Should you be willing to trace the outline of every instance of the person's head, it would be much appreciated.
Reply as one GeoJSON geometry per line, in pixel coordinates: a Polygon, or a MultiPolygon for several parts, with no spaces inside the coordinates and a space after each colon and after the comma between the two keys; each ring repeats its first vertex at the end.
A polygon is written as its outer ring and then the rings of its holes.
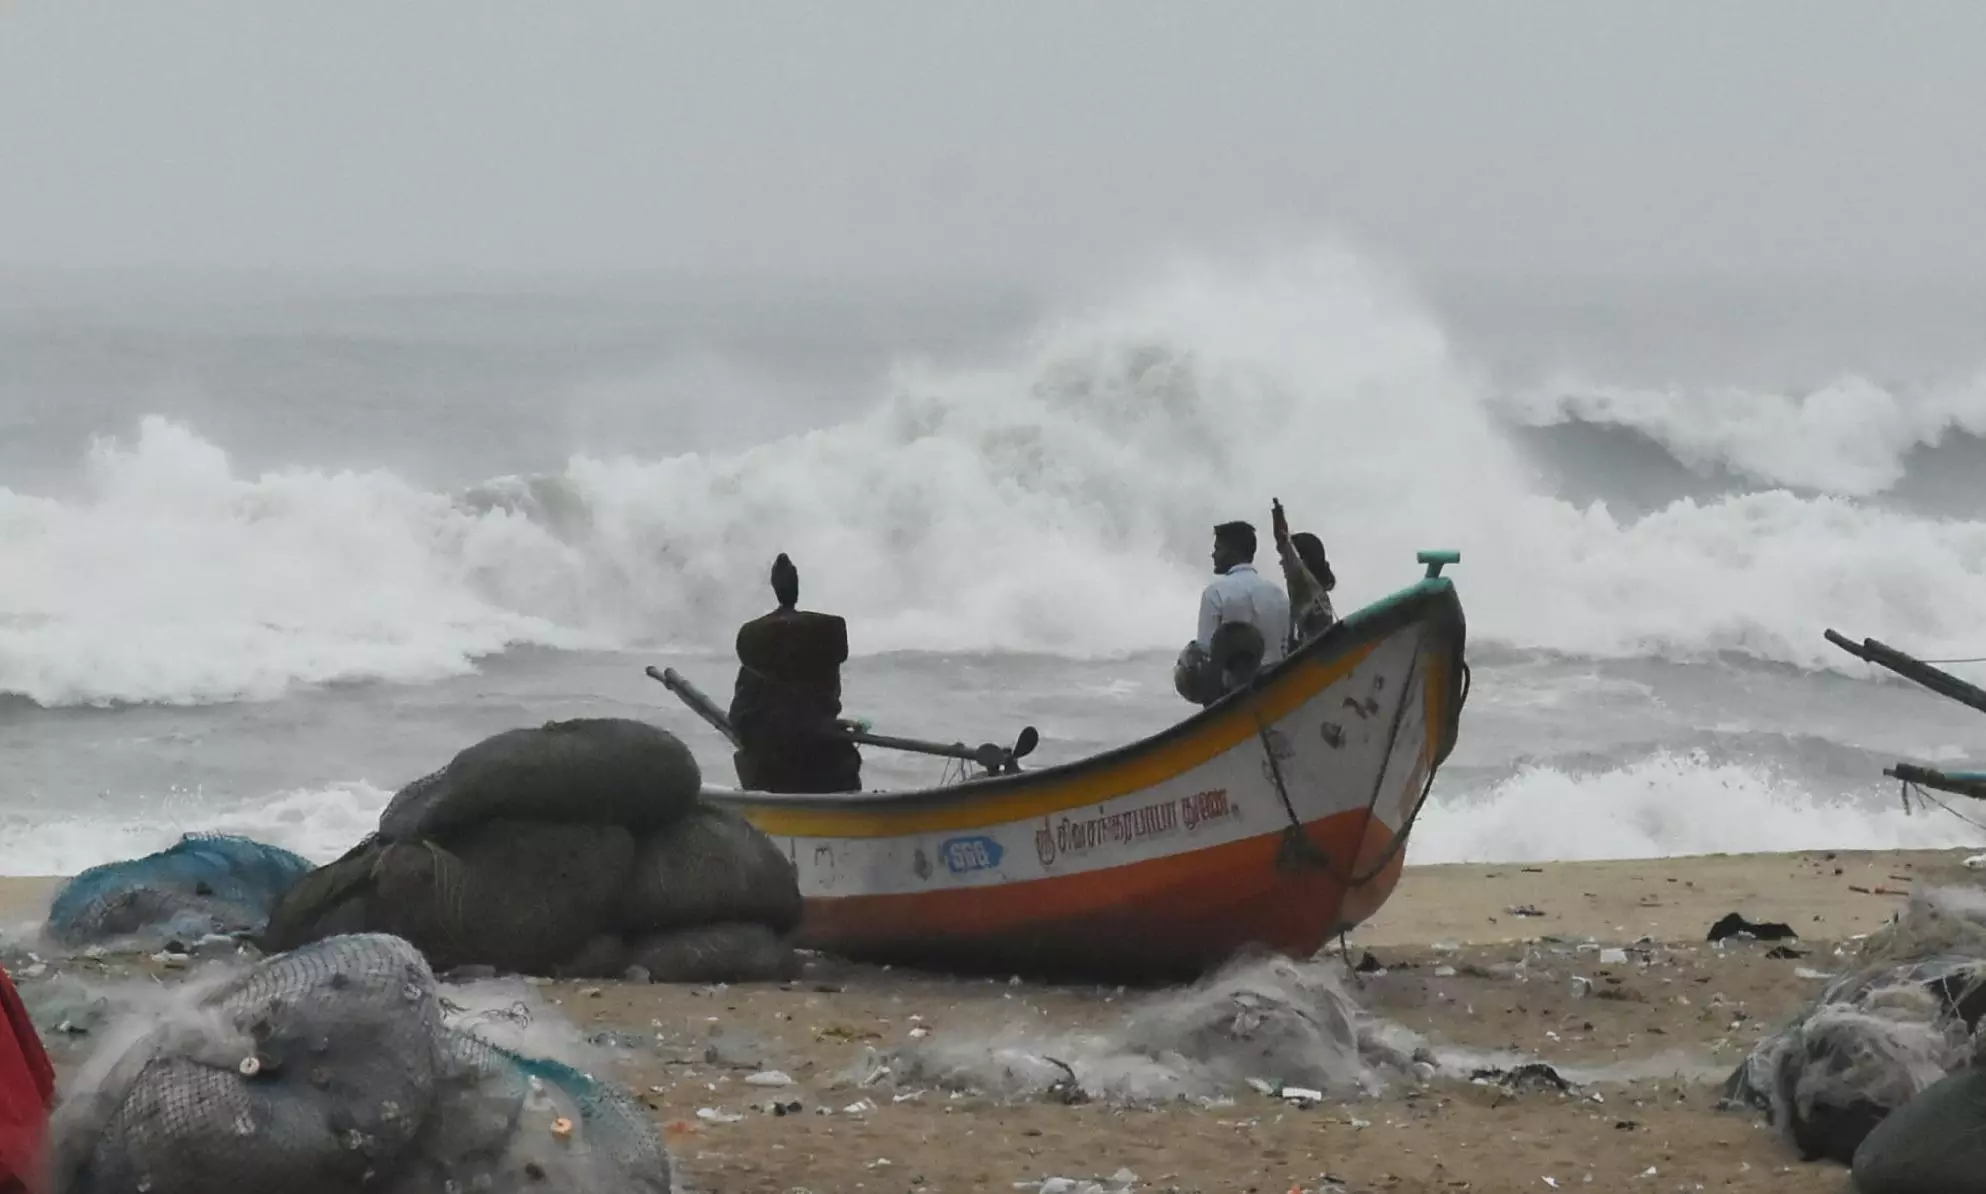
{"type": "Polygon", "coordinates": [[[1321,542],[1317,536],[1308,532],[1299,532],[1290,536],[1290,542],[1299,558],[1310,573],[1327,592],[1335,589],[1335,578],[1321,542]]]}
{"type": "Polygon", "coordinates": [[[1256,532],[1252,525],[1242,520],[1219,524],[1214,530],[1214,546],[1211,554],[1215,572],[1224,574],[1237,565],[1252,563],[1256,552],[1256,532]]]}
{"type": "Polygon", "coordinates": [[[799,580],[796,568],[786,554],[782,552],[776,557],[771,569],[770,578],[774,594],[781,608],[791,608],[797,605],[799,590],[799,580]]]}

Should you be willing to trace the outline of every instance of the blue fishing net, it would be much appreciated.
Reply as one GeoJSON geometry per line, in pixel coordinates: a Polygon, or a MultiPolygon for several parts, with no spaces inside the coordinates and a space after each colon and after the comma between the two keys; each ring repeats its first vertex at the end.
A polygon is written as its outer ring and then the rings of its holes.
{"type": "Polygon", "coordinates": [[[173,846],[145,857],[91,867],[63,885],[52,901],[45,932],[57,943],[74,946],[136,940],[195,939],[204,935],[260,931],[276,901],[313,865],[291,851],[234,835],[187,834],[173,846]]]}
{"type": "Polygon", "coordinates": [[[585,1142],[611,1170],[642,1181],[650,1189],[666,1193],[670,1188],[671,1166],[664,1142],[645,1106],[621,1087],[597,1080],[572,1067],[550,1059],[529,1057],[498,1048],[528,1079],[534,1077],[558,1089],[576,1106],[585,1142]]]}

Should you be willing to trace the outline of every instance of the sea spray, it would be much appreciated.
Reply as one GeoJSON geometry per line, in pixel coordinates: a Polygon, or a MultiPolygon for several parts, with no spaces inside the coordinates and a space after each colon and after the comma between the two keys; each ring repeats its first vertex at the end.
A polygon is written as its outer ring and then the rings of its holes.
{"type": "MultiPolygon", "coordinates": [[[[91,448],[78,492],[57,498],[0,490],[0,688],[45,705],[269,699],[302,685],[358,680],[431,682],[516,645],[723,647],[735,622],[761,611],[764,562],[781,549],[800,559],[810,602],[850,617],[856,650],[1035,651],[1077,657],[1169,648],[1186,633],[1213,522],[1264,515],[1271,496],[1329,545],[1347,610],[1412,580],[1414,549],[1455,546],[1475,640],[1572,654],[1690,658],[1717,651],[1853,672],[1814,632],[1829,623],[1938,655],[1977,648],[1976,610],[1986,603],[1986,522],[1925,518],[1843,497],[1766,491],[1671,503],[1640,518],[1568,502],[1545,489],[1505,433],[1505,413],[1421,306],[1346,253],[1292,253],[1267,266],[1184,266],[1093,310],[1046,320],[993,366],[903,362],[860,416],[737,451],[646,458],[576,455],[551,471],[437,493],[386,471],[340,472],[302,466],[249,474],[191,425],[156,416],[91,448]]],[[[1867,403],[1853,396],[1797,414],[1821,453],[1848,451],[1828,411],[1867,403]]],[[[1883,484],[1884,469],[1851,455],[1850,494],[1883,484]]],[[[1805,465],[1752,461],[1768,478],[1813,479],[1805,465]]]]}

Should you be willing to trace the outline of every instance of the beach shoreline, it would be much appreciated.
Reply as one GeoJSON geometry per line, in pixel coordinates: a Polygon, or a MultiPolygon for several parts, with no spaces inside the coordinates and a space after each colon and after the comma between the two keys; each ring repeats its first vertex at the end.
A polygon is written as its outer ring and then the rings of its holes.
{"type": "MultiPolygon", "coordinates": [[[[1098,1181],[1128,1169],[1142,1191],[1531,1191],[1555,1188],[1839,1192],[1848,1180],[1839,1166],[1806,1162],[1755,1116],[1719,1110],[1716,1080],[1819,991],[1822,979],[1852,959],[1855,939],[1876,930],[1904,907],[1912,888],[1971,883],[1962,851],[1831,851],[1561,863],[1457,864],[1410,867],[1390,903],[1346,942],[1367,969],[1350,990],[1363,1011],[1417,1035],[1440,1054],[1541,1058],[1581,1083],[1569,1092],[1519,1092],[1466,1080],[1394,1081],[1378,1097],[1301,1107],[1243,1088],[1228,1103],[1129,1108],[1098,1101],[1073,1106],[858,1083],[863,1068],[911,1041],[992,1042],[1108,1028],[1160,993],[951,977],[817,960],[803,982],[706,987],[556,982],[536,986],[585,1032],[618,1042],[614,1068],[662,1122],[689,1189],[743,1192],[1006,1190],[1056,1177],[1098,1181]],[[1709,926],[1729,913],[1792,926],[1797,942],[1706,942],[1709,926]],[[756,1070],[778,1070],[791,1084],[767,1087],[744,1080],[756,1070]]],[[[59,879],[0,878],[0,916],[11,924],[37,918],[59,879]]]]}
{"type": "Polygon", "coordinates": [[[1440,1053],[1533,1057],[1591,1081],[1569,1093],[1522,1093],[1465,1081],[1396,1084],[1378,1098],[1301,1108],[1243,1089],[1227,1107],[1006,1104],[927,1091],[899,1102],[856,1089],[847,1076],[918,1032],[992,1042],[1049,1029],[1107,1028],[1131,1006],[1163,995],[853,969],[818,987],[631,988],[616,984],[555,984],[550,990],[583,1024],[651,1026],[688,1060],[635,1059],[626,1073],[649,1096],[697,1187],[730,1191],[1008,1189],[1054,1177],[1101,1181],[1124,1169],[1139,1175],[1138,1190],[1514,1192],[1556,1188],[1840,1192],[1848,1181],[1839,1165],[1806,1162],[1758,1116],[1718,1110],[1720,1081],[1855,956],[1855,939],[1879,929],[1906,905],[1910,889],[1970,882],[1963,849],[1936,851],[1830,851],[1589,862],[1411,866],[1392,901],[1346,942],[1353,959],[1382,969],[1360,977],[1351,994],[1367,1013],[1418,1034],[1440,1053]],[[744,1059],[791,1075],[795,1085],[770,1092],[805,1104],[803,1117],[766,1115],[769,1094],[694,1046],[702,1032],[748,1043],[744,1059]],[[1799,940],[1706,942],[1709,926],[1729,914],[1792,926],[1799,940]]]}
{"type": "MultiPolygon", "coordinates": [[[[1939,850],[1827,850],[1689,855],[1659,858],[1532,862],[1408,864],[1395,894],[1377,914],[1349,934],[1352,942],[1374,946],[1501,943],[1548,935],[1628,942],[1643,936],[1682,941],[1742,904],[1749,919],[1789,923],[1801,934],[1839,940],[1869,931],[1893,914],[1911,882],[1969,882],[1963,859],[1974,852],[1966,846],[1939,850]],[[1513,913],[1517,908],[1535,909],[1541,916],[1513,913]]],[[[37,923],[66,876],[0,876],[0,924],[37,923]]]]}

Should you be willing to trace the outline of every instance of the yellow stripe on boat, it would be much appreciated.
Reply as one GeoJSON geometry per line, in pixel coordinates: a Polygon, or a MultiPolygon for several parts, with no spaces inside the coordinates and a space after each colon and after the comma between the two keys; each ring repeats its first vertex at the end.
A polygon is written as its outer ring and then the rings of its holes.
{"type": "Polygon", "coordinates": [[[1301,663],[1280,676],[1249,704],[1219,713],[1190,736],[1094,773],[1062,779],[1044,775],[1044,782],[1027,790],[967,795],[972,789],[961,789],[959,804],[909,809],[822,806],[803,808],[754,802],[751,792],[740,792],[728,801],[771,836],[873,838],[966,830],[1071,811],[1151,787],[1201,765],[1258,735],[1258,722],[1275,723],[1357,668],[1378,645],[1369,643],[1327,663],[1301,663]]]}

